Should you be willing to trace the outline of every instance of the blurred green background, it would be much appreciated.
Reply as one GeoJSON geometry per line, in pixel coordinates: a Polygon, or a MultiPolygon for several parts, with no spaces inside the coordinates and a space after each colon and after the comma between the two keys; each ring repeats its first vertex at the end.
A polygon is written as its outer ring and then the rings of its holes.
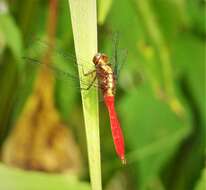
{"type": "MultiPolygon", "coordinates": [[[[205,111],[205,48],[206,26],[205,16],[206,4],[204,0],[107,0],[98,0],[98,41],[99,51],[111,54],[113,33],[119,32],[119,47],[128,49],[128,55],[126,61],[121,70],[116,97],[116,104],[125,136],[127,165],[122,167],[115,153],[110,131],[108,114],[104,104],[100,102],[100,129],[103,190],[203,190],[206,184],[205,153],[204,143],[206,122],[205,111]]],[[[79,90],[63,80],[52,81],[35,72],[22,57],[30,55],[30,50],[35,49],[35,38],[44,39],[52,31],[49,21],[49,14],[56,12],[57,23],[54,27],[55,37],[52,42],[55,46],[53,53],[51,63],[58,64],[64,71],[71,70],[69,62],[60,50],[66,53],[74,53],[73,37],[68,4],[68,0],[59,0],[57,8],[52,7],[52,0],[41,1],[35,0],[0,0],[0,129],[1,161],[0,168],[0,189],[5,190],[69,189],[80,190],[89,189],[89,176],[85,135],[80,95],[79,90]],[[44,80],[47,85],[42,87],[38,81],[44,80]]],[[[40,53],[34,57],[42,58],[45,52],[37,47],[40,53]]]]}

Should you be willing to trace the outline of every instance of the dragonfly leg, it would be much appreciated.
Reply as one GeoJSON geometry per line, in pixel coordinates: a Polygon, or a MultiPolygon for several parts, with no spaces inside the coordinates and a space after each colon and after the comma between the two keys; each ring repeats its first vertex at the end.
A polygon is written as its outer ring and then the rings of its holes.
{"type": "Polygon", "coordinates": [[[82,70],[84,76],[88,76],[96,72],[96,69],[90,71],[86,73],[85,74],[83,67],[82,70]]]}
{"type": "Polygon", "coordinates": [[[95,81],[97,77],[96,74],[95,76],[91,82],[88,87],[84,88],[81,88],[81,90],[89,90],[91,88],[95,81]]]}

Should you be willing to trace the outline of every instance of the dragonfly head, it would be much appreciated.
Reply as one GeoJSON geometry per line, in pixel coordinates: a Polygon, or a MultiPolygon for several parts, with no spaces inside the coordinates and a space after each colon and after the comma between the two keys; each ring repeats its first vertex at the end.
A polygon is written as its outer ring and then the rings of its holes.
{"type": "Polygon", "coordinates": [[[98,53],[94,55],[96,56],[93,57],[93,62],[95,65],[102,64],[108,64],[109,59],[107,55],[102,53],[98,53]]]}

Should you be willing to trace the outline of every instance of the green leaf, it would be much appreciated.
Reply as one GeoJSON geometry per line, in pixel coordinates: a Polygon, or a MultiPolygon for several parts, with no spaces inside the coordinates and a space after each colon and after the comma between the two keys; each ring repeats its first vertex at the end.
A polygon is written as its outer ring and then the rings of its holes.
{"type": "Polygon", "coordinates": [[[3,34],[5,43],[6,43],[11,50],[14,55],[15,58],[19,61],[21,60],[22,52],[22,48],[21,33],[18,27],[11,16],[6,14],[7,15],[0,15],[0,32],[3,34]]]}
{"type": "Polygon", "coordinates": [[[24,171],[19,169],[15,169],[7,167],[1,164],[0,167],[0,179],[1,177],[0,189],[9,190],[42,190],[40,189],[49,190],[55,190],[59,189],[64,190],[72,189],[79,190],[88,190],[90,189],[89,184],[84,182],[80,182],[77,178],[68,174],[48,174],[40,172],[24,171]]]}
{"type": "MultiPolygon", "coordinates": [[[[81,90],[80,89],[78,84],[78,80],[74,81],[71,80],[73,79],[68,77],[68,80],[64,81],[65,80],[56,80],[56,87],[55,92],[57,105],[64,119],[67,120],[68,118],[68,116],[73,109],[74,104],[77,96],[78,94],[80,97],[80,93],[76,92],[81,90]]],[[[70,73],[69,71],[73,70],[72,69],[70,66],[70,64],[76,64],[74,63],[70,63],[68,59],[67,61],[61,56],[56,57],[54,58],[54,62],[58,63],[59,66],[61,66],[62,70],[66,72],[70,73]]],[[[76,72],[77,76],[78,78],[78,74],[76,72]]]]}
{"type": "Polygon", "coordinates": [[[204,168],[202,174],[201,178],[199,179],[196,186],[194,190],[205,190],[206,186],[206,168],[204,168]]]}
{"type": "Polygon", "coordinates": [[[184,27],[188,25],[187,20],[188,20],[185,7],[185,0],[167,0],[169,1],[161,0],[155,0],[157,1],[153,1],[152,4],[155,10],[155,14],[157,15],[157,20],[162,31],[168,42],[171,42],[174,38],[176,35],[178,30],[180,30],[184,27]]]}
{"type": "Polygon", "coordinates": [[[18,70],[17,66],[13,57],[10,52],[6,52],[5,55],[5,59],[1,59],[4,64],[0,65],[0,88],[1,86],[0,95],[0,144],[2,143],[8,130],[8,126],[13,122],[12,117],[12,110],[15,103],[16,103],[15,98],[19,85],[18,76],[17,70],[18,70]]]}
{"type": "Polygon", "coordinates": [[[152,182],[159,174],[161,170],[164,165],[171,157],[179,146],[180,142],[186,137],[187,137],[190,131],[190,128],[187,121],[183,122],[173,113],[168,105],[161,101],[155,98],[151,90],[145,85],[132,92],[123,99],[120,108],[120,112],[122,116],[122,125],[124,129],[125,133],[125,140],[132,151],[127,155],[128,159],[128,163],[133,163],[134,167],[139,177],[139,182],[141,189],[149,186],[152,182]]]}
{"type": "Polygon", "coordinates": [[[206,6],[205,1],[199,0],[196,1],[192,0],[188,0],[187,5],[188,3],[188,10],[191,22],[193,27],[195,31],[204,35],[206,34],[206,14],[205,16],[206,6]]]}
{"type": "Polygon", "coordinates": [[[204,163],[204,154],[203,149],[204,149],[205,121],[205,94],[204,90],[205,84],[204,76],[205,78],[204,61],[205,53],[204,42],[200,38],[193,34],[182,32],[174,42],[173,47],[173,52],[172,56],[173,60],[174,68],[176,68],[177,77],[184,91],[184,98],[186,101],[192,112],[193,124],[193,133],[183,146],[181,150],[177,156],[178,162],[174,163],[175,167],[170,169],[170,175],[175,175],[176,179],[172,181],[168,179],[169,186],[173,185],[176,190],[189,189],[194,186],[196,179],[199,174],[204,163]],[[183,156],[187,158],[186,160],[182,160],[183,156]]]}
{"type": "MultiPolygon", "coordinates": [[[[94,70],[94,65],[92,62],[93,57],[97,52],[97,25],[96,0],[69,0],[70,12],[71,13],[72,27],[74,38],[75,50],[78,64],[81,64],[81,57],[88,62],[83,63],[85,73],[89,71],[94,70]]],[[[88,154],[91,185],[93,190],[102,190],[101,173],[100,150],[99,125],[99,120],[98,95],[97,88],[91,88],[88,96],[88,92],[82,91],[82,102],[86,133],[87,145],[88,154]]],[[[90,83],[93,77],[85,77],[81,66],[79,66],[79,77],[86,80],[90,83]]],[[[84,84],[80,81],[81,88],[84,84]]]]}
{"type": "Polygon", "coordinates": [[[205,116],[205,94],[204,90],[205,84],[205,43],[198,38],[193,35],[189,34],[182,33],[178,37],[176,41],[174,41],[173,48],[174,49],[172,57],[173,57],[173,62],[175,66],[176,70],[179,75],[179,77],[186,79],[185,83],[186,82],[189,89],[188,88],[189,93],[191,93],[195,100],[195,104],[197,104],[198,108],[201,112],[201,116],[204,122],[205,123],[206,123],[205,116]]]}
{"type": "Polygon", "coordinates": [[[103,24],[104,24],[106,18],[109,12],[113,2],[113,0],[109,0],[105,1],[103,0],[99,0],[98,3],[98,23],[102,25],[103,24]]]}

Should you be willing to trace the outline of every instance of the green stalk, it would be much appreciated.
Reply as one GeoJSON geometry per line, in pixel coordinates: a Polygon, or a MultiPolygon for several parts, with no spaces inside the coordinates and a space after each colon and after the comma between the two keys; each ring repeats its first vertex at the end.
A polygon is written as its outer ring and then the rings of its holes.
{"type": "Polygon", "coordinates": [[[162,66],[163,71],[164,83],[165,90],[168,96],[174,96],[174,95],[173,74],[169,57],[168,52],[167,52],[163,37],[159,29],[158,23],[157,23],[155,15],[154,15],[149,2],[150,1],[146,0],[143,2],[139,1],[135,1],[137,2],[138,9],[143,19],[145,26],[150,37],[156,46],[158,50],[159,56],[160,54],[160,59],[162,66]]]}
{"type": "Polygon", "coordinates": [[[113,2],[113,0],[105,0],[107,1],[103,0],[99,0],[98,3],[98,11],[99,9],[98,14],[98,24],[103,25],[110,10],[113,2]]]}
{"type": "MultiPolygon", "coordinates": [[[[94,69],[94,66],[92,62],[93,57],[97,51],[97,31],[96,0],[69,0],[70,12],[71,13],[72,27],[74,38],[75,50],[77,58],[77,62],[80,64],[80,59],[88,60],[87,63],[82,63],[85,73],[94,69]]],[[[102,190],[101,177],[101,173],[100,150],[99,125],[98,100],[98,92],[96,88],[91,88],[90,92],[84,91],[81,92],[82,98],[83,110],[86,132],[87,143],[89,164],[90,175],[91,185],[93,190],[102,190]]],[[[79,66],[79,77],[91,81],[93,76],[89,76],[85,77],[82,68],[83,67],[79,66]]],[[[81,86],[83,86],[80,81],[81,86]]]]}
{"type": "Polygon", "coordinates": [[[151,7],[150,2],[151,1],[147,0],[142,1],[136,0],[136,4],[139,12],[142,17],[143,21],[144,21],[145,27],[151,39],[154,43],[157,49],[157,51],[160,57],[160,63],[162,68],[164,87],[164,89],[168,98],[167,99],[168,103],[173,111],[178,115],[181,117],[186,113],[183,112],[185,112],[184,108],[181,103],[176,96],[174,83],[174,79],[172,66],[168,49],[163,36],[160,30],[154,13],[151,7]]]}

